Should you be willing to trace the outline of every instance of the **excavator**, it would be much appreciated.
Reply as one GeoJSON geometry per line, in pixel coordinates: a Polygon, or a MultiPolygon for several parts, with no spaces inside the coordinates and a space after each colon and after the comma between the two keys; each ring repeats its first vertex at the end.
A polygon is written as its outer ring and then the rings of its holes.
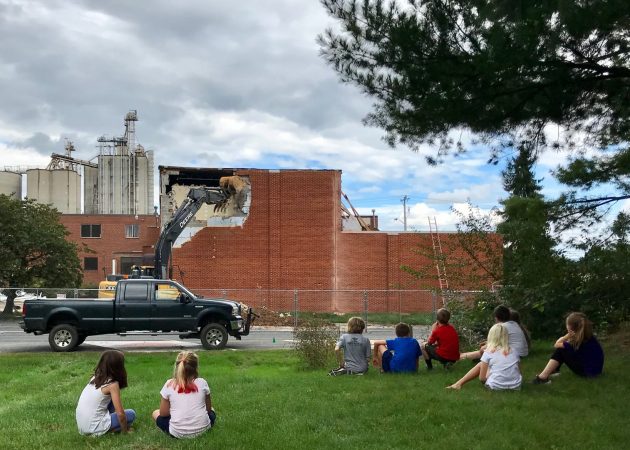
{"type": "Polygon", "coordinates": [[[170,220],[163,229],[155,246],[154,266],[133,267],[131,276],[123,275],[109,275],[107,280],[99,282],[99,298],[108,299],[113,298],[117,281],[123,278],[146,278],[169,279],[169,270],[168,266],[173,244],[195,215],[204,204],[214,205],[214,211],[225,211],[228,205],[233,205],[242,215],[246,214],[243,209],[250,192],[250,184],[240,176],[226,176],[219,179],[219,187],[191,187],[186,198],[175,212],[170,220]]]}

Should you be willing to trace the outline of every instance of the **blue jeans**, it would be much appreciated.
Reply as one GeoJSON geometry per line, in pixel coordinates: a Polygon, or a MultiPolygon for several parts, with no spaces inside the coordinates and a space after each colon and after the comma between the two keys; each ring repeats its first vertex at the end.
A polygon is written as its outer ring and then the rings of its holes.
{"type": "MultiPolygon", "coordinates": [[[[121,428],[119,419],[117,413],[116,413],[112,402],[110,402],[108,406],[108,410],[111,414],[111,422],[110,431],[120,431],[121,428]]],[[[132,424],[136,417],[136,412],[132,409],[125,409],[125,415],[127,419],[127,424],[128,426],[132,424]]]]}

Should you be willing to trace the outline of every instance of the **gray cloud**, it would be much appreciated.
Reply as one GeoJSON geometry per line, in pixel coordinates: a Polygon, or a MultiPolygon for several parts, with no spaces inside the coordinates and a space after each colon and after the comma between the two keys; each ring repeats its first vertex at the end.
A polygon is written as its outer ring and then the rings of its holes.
{"type": "Polygon", "coordinates": [[[424,166],[423,157],[403,149],[389,151],[381,140],[382,131],[361,126],[361,119],[371,108],[371,102],[351,86],[341,84],[334,73],[318,55],[316,36],[332,23],[318,1],[272,0],[241,2],[153,0],[149,2],[118,0],[101,1],[89,0],[0,0],[0,154],[4,158],[3,148],[34,149],[40,154],[62,153],[65,136],[73,140],[78,150],[75,156],[86,160],[96,155],[96,138],[101,135],[122,135],[124,113],[137,108],[140,121],[137,126],[138,141],[155,152],[156,165],[223,164],[241,167],[316,167],[340,169],[344,171],[344,189],[366,205],[377,203],[371,191],[395,204],[400,193],[424,199],[432,190],[455,192],[463,184],[485,183],[487,176],[474,165],[436,169],[424,166]]]}

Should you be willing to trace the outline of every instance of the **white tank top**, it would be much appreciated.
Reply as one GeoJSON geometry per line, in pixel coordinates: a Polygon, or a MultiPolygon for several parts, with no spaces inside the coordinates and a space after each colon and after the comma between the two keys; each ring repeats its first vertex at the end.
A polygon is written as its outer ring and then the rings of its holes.
{"type": "Polygon", "coordinates": [[[111,418],[108,406],[111,401],[111,396],[103,394],[101,389],[107,385],[96,388],[94,384],[89,383],[82,392],[76,410],[76,419],[79,433],[83,435],[94,435],[99,436],[105,434],[111,428],[111,418]]]}

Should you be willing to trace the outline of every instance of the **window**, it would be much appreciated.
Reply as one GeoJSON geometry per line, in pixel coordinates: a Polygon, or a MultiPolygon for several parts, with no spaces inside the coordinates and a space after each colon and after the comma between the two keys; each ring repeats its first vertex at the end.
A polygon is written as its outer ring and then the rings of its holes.
{"type": "Polygon", "coordinates": [[[85,257],[84,260],[84,270],[89,271],[93,271],[98,270],[98,258],[96,257],[85,257]]]}
{"type": "Polygon", "coordinates": [[[133,265],[141,267],[143,263],[143,257],[136,257],[120,256],[120,273],[130,275],[133,265]]]}
{"type": "Polygon", "coordinates": [[[125,237],[128,238],[138,238],[139,236],[139,228],[138,224],[129,224],[125,225],[125,237]]]}
{"type": "Polygon", "coordinates": [[[148,283],[143,282],[141,283],[130,283],[126,284],[124,298],[126,302],[148,302],[148,283]]]}
{"type": "Polygon", "coordinates": [[[155,283],[156,295],[156,300],[160,300],[179,301],[180,296],[181,294],[178,288],[169,283],[155,283]]]}
{"type": "Polygon", "coordinates": [[[82,224],[81,227],[81,237],[84,238],[100,238],[101,236],[101,225],[99,224],[82,224]]]}

